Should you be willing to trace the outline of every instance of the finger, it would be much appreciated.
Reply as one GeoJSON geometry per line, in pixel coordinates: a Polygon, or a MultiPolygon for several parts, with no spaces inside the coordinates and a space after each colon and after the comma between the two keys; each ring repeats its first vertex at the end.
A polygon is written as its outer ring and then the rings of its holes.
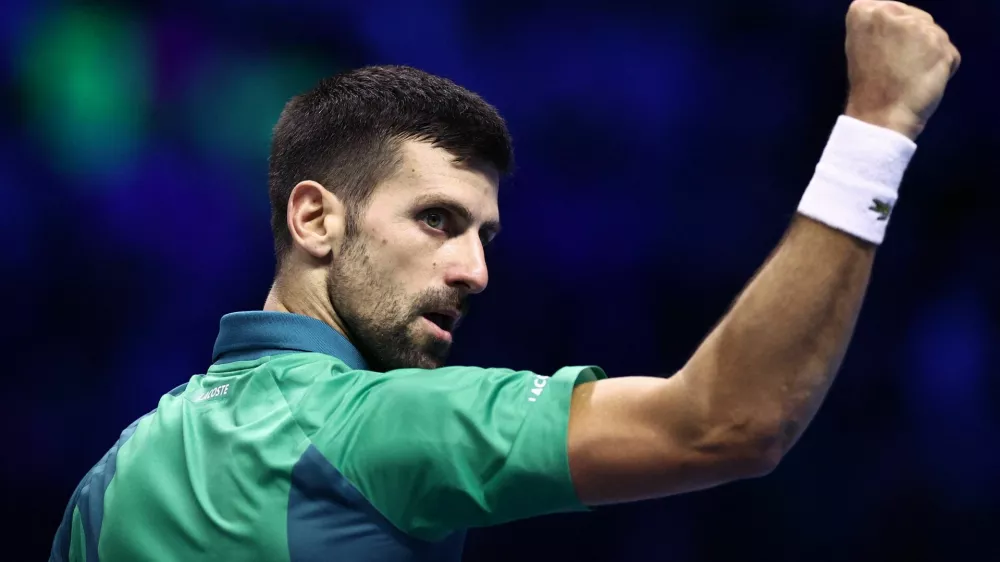
{"type": "Polygon", "coordinates": [[[951,67],[951,71],[950,76],[952,77],[956,74],[959,69],[961,65],[962,59],[961,53],[952,45],[951,49],[953,53],[953,59],[951,67]]]}
{"type": "Polygon", "coordinates": [[[901,2],[891,1],[877,1],[873,3],[873,9],[880,9],[887,13],[895,15],[905,15],[910,13],[911,7],[901,2]]]}
{"type": "Polygon", "coordinates": [[[877,0],[854,0],[848,10],[848,17],[864,15],[868,15],[874,12],[877,8],[884,3],[877,0]]]}
{"type": "Polygon", "coordinates": [[[933,22],[935,21],[931,14],[921,9],[901,2],[888,0],[884,1],[879,1],[871,2],[872,6],[876,8],[880,7],[884,9],[889,13],[895,15],[912,17],[919,20],[933,22]]]}
{"type": "Polygon", "coordinates": [[[913,16],[917,19],[924,20],[933,23],[935,22],[933,16],[929,13],[921,9],[911,6],[907,6],[907,15],[913,16]]]}

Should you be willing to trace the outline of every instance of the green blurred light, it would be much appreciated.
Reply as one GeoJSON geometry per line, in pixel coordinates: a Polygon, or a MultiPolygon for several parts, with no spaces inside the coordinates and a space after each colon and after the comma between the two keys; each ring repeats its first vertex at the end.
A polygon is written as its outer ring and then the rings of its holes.
{"type": "Polygon", "coordinates": [[[249,54],[216,57],[206,62],[198,73],[198,79],[188,93],[189,117],[186,121],[193,127],[192,132],[204,150],[241,160],[247,159],[262,163],[267,158],[272,130],[284,105],[291,97],[312,87],[322,78],[338,70],[328,61],[322,62],[307,56],[284,54],[257,58],[249,54]]]}
{"type": "Polygon", "coordinates": [[[76,8],[56,12],[36,30],[28,40],[24,53],[23,87],[32,128],[43,134],[43,139],[54,152],[60,164],[74,173],[83,172],[112,173],[132,160],[146,127],[149,102],[150,74],[147,48],[140,28],[120,14],[76,8]]]}

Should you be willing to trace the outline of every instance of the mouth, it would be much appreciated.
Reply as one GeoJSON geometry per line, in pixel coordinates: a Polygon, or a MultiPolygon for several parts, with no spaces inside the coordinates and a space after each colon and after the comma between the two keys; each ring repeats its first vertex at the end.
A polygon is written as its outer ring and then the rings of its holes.
{"type": "Polygon", "coordinates": [[[445,311],[438,311],[428,312],[423,315],[424,317],[442,329],[452,333],[457,326],[459,317],[459,313],[456,311],[447,310],[445,311]]]}
{"type": "Polygon", "coordinates": [[[452,339],[452,334],[457,327],[460,317],[459,311],[454,310],[441,310],[424,313],[421,317],[433,326],[439,339],[445,339],[449,341],[452,339]]]}

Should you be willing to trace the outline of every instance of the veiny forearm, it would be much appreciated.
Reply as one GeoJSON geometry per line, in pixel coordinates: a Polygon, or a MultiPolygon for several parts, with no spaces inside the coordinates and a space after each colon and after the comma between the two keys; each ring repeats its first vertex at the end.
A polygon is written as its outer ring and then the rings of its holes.
{"type": "Polygon", "coordinates": [[[762,450],[773,463],[792,446],[816,413],[839,368],[855,326],[872,269],[875,246],[801,216],[796,216],[779,246],[681,372],[692,389],[705,420],[705,448],[714,448],[734,443],[762,450]]]}

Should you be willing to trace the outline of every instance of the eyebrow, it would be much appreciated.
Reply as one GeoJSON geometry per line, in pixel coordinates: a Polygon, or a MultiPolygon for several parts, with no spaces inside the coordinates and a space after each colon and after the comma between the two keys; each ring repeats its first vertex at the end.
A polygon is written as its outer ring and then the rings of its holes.
{"type": "MultiPolygon", "coordinates": [[[[445,209],[457,215],[467,222],[472,223],[474,222],[472,213],[468,208],[448,197],[438,194],[426,194],[417,198],[414,204],[421,207],[437,207],[445,209]]],[[[500,222],[496,220],[488,220],[483,222],[482,227],[479,229],[495,236],[500,233],[502,228],[500,222]]]]}

